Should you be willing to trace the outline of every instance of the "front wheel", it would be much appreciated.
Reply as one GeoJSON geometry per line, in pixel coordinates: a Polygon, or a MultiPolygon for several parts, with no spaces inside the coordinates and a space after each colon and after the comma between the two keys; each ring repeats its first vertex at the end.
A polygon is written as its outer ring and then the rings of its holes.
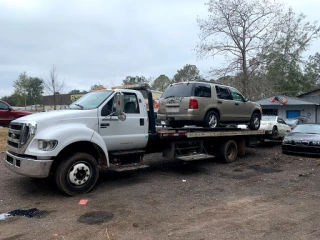
{"type": "Polygon", "coordinates": [[[258,130],[260,127],[260,115],[257,113],[253,113],[251,118],[250,121],[249,126],[248,126],[250,130],[258,130]]]}
{"type": "Polygon", "coordinates": [[[57,168],[55,175],[55,180],[57,185],[60,190],[67,194],[71,196],[78,194],[82,194],[87,192],[91,190],[97,182],[99,174],[99,170],[97,162],[91,155],[84,153],[76,153],[64,159],[57,168]]]}

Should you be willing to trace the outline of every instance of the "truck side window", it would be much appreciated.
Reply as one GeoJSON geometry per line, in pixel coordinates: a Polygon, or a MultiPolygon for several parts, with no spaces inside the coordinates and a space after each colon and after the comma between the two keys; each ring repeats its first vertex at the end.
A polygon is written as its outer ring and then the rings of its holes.
{"type": "Polygon", "coordinates": [[[124,112],[127,114],[135,114],[140,113],[139,104],[137,97],[135,93],[130,93],[126,92],[128,93],[124,93],[124,112]]]}
{"type": "Polygon", "coordinates": [[[216,86],[217,97],[220,99],[231,100],[232,100],[232,97],[228,89],[224,87],[216,86]]]}
{"type": "Polygon", "coordinates": [[[2,102],[0,102],[0,110],[8,110],[8,106],[4,103],[2,102]]]}
{"type": "Polygon", "coordinates": [[[112,96],[112,100],[111,98],[104,106],[101,111],[101,116],[107,116],[114,112],[115,112],[115,108],[111,105],[113,105],[114,98],[112,96]]]}

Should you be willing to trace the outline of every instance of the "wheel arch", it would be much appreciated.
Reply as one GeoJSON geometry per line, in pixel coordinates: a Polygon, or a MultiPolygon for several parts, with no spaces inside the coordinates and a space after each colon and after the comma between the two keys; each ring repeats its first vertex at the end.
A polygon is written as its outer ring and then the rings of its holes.
{"type": "Polygon", "coordinates": [[[86,153],[90,155],[97,161],[98,165],[103,165],[107,166],[109,165],[108,158],[101,147],[95,143],[88,141],[77,141],[79,142],[74,142],[63,148],[59,153],[54,159],[53,164],[51,168],[51,172],[54,173],[56,170],[61,161],[62,161],[68,156],[72,154],[77,152],[86,153]]]}
{"type": "Polygon", "coordinates": [[[219,109],[217,108],[212,107],[210,108],[206,111],[206,112],[204,116],[204,120],[205,118],[208,113],[208,112],[213,111],[214,111],[218,114],[219,120],[221,116],[219,109]]]}

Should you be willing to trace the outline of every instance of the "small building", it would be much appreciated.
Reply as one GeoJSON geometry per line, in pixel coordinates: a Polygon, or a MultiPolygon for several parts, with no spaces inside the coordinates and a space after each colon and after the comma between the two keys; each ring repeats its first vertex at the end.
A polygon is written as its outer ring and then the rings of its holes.
{"type": "Polygon", "coordinates": [[[262,106],[263,114],[268,115],[277,115],[284,119],[288,118],[292,118],[298,116],[303,116],[308,118],[308,123],[320,123],[320,101],[314,101],[306,99],[290,97],[282,96],[274,96],[257,101],[255,102],[262,106]]]}
{"type": "MultiPolygon", "coordinates": [[[[79,98],[85,94],[57,94],[56,97],[56,110],[63,108],[66,105],[68,105],[75,101],[79,98]]],[[[54,96],[52,95],[48,95],[50,96],[43,96],[43,110],[53,110],[54,108],[54,96]]]]}

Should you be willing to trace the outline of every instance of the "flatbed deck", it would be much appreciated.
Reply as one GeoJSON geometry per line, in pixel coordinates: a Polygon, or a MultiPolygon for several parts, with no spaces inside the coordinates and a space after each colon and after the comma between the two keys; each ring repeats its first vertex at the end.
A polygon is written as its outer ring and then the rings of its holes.
{"type": "Polygon", "coordinates": [[[175,137],[194,138],[219,137],[230,136],[246,136],[251,135],[249,136],[258,135],[264,135],[266,131],[262,130],[252,130],[237,128],[214,128],[216,129],[208,128],[192,128],[187,127],[183,128],[157,128],[157,133],[160,139],[161,138],[175,137]]]}

